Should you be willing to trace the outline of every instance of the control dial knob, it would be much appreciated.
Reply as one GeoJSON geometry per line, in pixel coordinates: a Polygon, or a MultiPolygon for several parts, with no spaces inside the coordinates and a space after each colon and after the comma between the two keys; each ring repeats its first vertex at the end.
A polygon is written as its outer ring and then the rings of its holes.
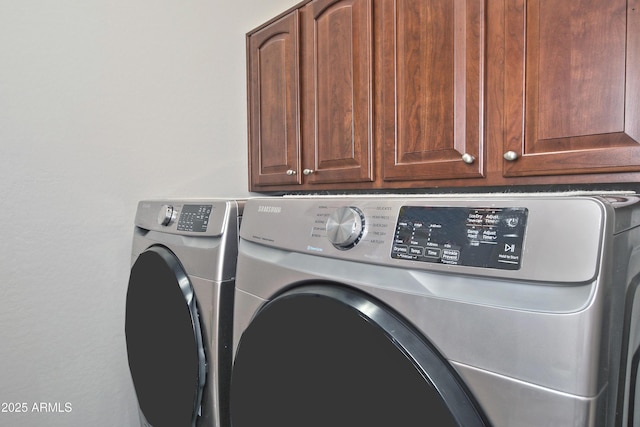
{"type": "Polygon", "coordinates": [[[326,230],[329,241],[336,247],[340,249],[348,249],[356,245],[360,240],[364,232],[365,220],[364,214],[357,207],[341,207],[333,212],[329,217],[326,224],[326,230]]]}
{"type": "Polygon", "coordinates": [[[158,224],[165,226],[167,226],[174,222],[177,216],[177,212],[173,206],[166,204],[160,208],[157,219],[158,224]]]}

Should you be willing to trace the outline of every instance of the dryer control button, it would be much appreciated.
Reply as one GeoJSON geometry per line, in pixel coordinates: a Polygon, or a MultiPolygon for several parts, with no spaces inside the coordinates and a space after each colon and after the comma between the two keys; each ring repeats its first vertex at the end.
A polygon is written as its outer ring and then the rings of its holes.
{"type": "Polygon", "coordinates": [[[356,245],[361,239],[363,235],[365,226],[365,216],[357,207],[341,207],[330,214],[326,224],[326,230],[329,241],[338,249],[349,249],[356,245]]]}
{"type": "Polygon", "coordinates": [[[172,205],[164,204],[160,209],[157,219],[158,224],[165,226],[167,226],[174,222],[177,216],[177,212],[172,205]]]}

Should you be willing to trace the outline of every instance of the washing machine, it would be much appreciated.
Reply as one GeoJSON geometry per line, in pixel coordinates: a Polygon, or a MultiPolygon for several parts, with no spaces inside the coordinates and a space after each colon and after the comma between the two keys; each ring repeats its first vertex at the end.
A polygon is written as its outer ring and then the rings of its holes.
{"type": "Polygon", "coordinates": [[[255,198],[246,203],[239,247],[234,320],[234,357],[231,390],[232,427],[276,426],[280,427],[349,426],[567,427],[640,426],[638,376],[640,333],[640,249],[640,199],[633,194],[545,193],[426,196],[354,196],[255,198]]]}
{"type": "Polygon", "coordinates": [[[235,200],[198,200],[156,200],[139,202],[135,219],[131,270],[126,299],[125,335],[129,367],[138,402],[141,425],[145,427],[229,427],[229,389],[232,353],[232,324],[238,233],[244,202],[235,200]]]}

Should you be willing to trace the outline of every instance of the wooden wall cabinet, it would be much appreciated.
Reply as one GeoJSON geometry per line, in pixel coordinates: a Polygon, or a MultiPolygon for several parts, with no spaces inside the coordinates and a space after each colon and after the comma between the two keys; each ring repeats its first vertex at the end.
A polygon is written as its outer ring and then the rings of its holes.
{"type": "Polygon", "coordinates": [[[636,0],[507,0],[505,13],[506,45],[505,102],[505,154],[514,161],[504,160],[504,173],[505,177],[635,171],[640,170],[640,2],[636,0]]]}
{"type": "Polygon", "coordinates": [[[484,0],[451,0],[445,1],[395,0],[376,3],[382,16],[382,49],[381,74],[382,78],[383,160],[383,180],[388,181],[422,180],[483,177],[484,72],[485,18],[484,0]]]}
{"type": "Polygon", "coordinates": [[[372,9],[373,0],[313,0],[302,9],[302,53],[302,85],[303,173],[307,184],[373,182],[373,139],[372,128],[373,116],[372,101],[373,89],[372,82],[373,70],[372,9]]]}
{"type": "Polygon", "coordinates": [[[248,58],[248,90],[250,187],[294,185],[300,184],[300,131],[299,68],[299,11],[294,11],[251,35],[247,40],[248,58]]]}
{"type": "Polygon", "coordinates": [[[250,190],[255,191],[369,190],[415,188],[640,182],[640,0],[307,0],[247,35],[248,71],[250,190]]]}
{"type": "Polygon", "coordinates": [[[248,36],[248,80],[250,175],[250,189],[257,191],[264,187],[295,185],[311,186],[315,184],[365,182],[373,181],[372,120],[372,0],[315,0],[248,36]]]}

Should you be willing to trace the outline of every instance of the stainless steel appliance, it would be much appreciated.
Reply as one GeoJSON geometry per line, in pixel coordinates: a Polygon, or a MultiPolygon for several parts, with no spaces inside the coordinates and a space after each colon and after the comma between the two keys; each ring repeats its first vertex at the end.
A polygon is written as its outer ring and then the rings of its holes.
{"type": "Polygon", "coordinates": [[[234,361],[231,390],[232,427],[268,426],[412,426],[579,427],[640,425],[638,377],[640,334],[640,275],[640,198],[629,194],[500,194],[488,195],[257,198],[246,202],[239,249],[234,321],[234,361]]]}
{"type": "Polygon", "coordinates": [[[229,427],[228,393],[231,363],[231,343],[234,288],[239,224],[244,202],[233,200],[198,200],[174,200],[140,201],[136,215],[132,254],[132,265],[126,301],[125,331],[129,365],[139,405],[141,422],[144,427],[229,427]]]}

